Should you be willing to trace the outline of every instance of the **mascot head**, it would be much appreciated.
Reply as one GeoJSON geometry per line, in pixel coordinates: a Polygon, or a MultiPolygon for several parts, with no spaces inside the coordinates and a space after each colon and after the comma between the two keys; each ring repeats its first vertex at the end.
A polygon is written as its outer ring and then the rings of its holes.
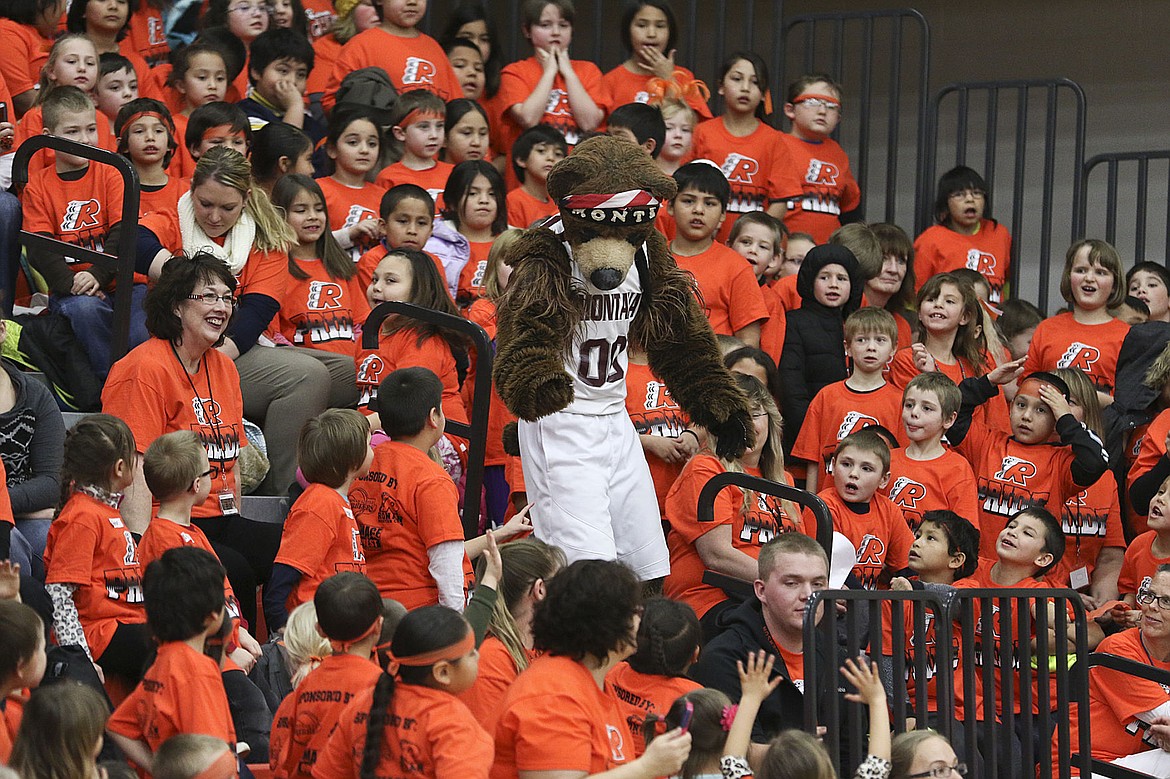
{"type": "Polygon", "coordinates": [[[644,150],[627,140],[609,136],[596,136],[577,145],[572,153],[553,168],[547,179],[547,188],[550,196],[558,205],[564,228],[564,239],[572,248],[573,257],[592,286],[601,290],[614,289],[622,284],[634,260],[634,255],[654,230],[654,221],[662,200],[673,198],[678,190],[674,180],[662,173],[644,150]]]}

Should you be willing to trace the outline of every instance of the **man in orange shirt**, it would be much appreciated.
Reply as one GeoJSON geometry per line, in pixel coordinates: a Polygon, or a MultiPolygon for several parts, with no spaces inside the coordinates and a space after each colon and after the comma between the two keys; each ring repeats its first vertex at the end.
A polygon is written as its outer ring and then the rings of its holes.
{"type": "Polygon", "coordinates": [[[143,581],[148,625],[160,644],[156,659],[139,684],[110,717],[107,728],[114,741],[141,770],[151,772],[154,752],[167,738],[179,733],[198,733],[220,738],[231,748],[237,743],[227,699],[221,679],[219,664],[204,653],[208,639],[219,634],[225,619],[224,570],[212,554],[201,549],[184,547],[169,550],[147,568],[143,581]]]}

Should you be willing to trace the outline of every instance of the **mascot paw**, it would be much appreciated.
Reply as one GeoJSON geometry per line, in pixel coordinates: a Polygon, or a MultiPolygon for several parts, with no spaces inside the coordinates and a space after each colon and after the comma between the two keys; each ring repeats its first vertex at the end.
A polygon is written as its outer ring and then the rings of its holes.
{"type": "Polygon", "coordinates": [[[518,424],[515,422],[509,422],[504,427],[502,433],[502,443],[504,452],[509,455],[515,457],[520,457],[520,451],[518,429],[518,424]]]}
{"type": "Polygon", "coordinates": [[[736,459],[749,447],[754,444],[754,429],[750,413],[746,410],[736,412],[725,421],[709,429],[717,437],[717,455],[726,460],[736,459]]]}
{"type": "Polygon", "coordinates": [[[573,379],[558,365],[556,371],[546,372],[538,378],[534,378],[527,383],[522,409],[518,409],[517,417],[532,421],[562,410],[571,404],[574,398],[573,379]]]}

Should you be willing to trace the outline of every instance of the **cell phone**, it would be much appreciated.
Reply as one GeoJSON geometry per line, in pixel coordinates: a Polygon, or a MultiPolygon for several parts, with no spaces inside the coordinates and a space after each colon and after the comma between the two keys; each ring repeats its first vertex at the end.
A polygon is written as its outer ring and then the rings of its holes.
{"type": "Polygon", "coordinates": [[[680,721],[679,726],[680,730],[684,733],[688,732],[689,728],[694,712],[694,706],[692,702],[688,700],[685,704],[685,708],[680,721]]]}

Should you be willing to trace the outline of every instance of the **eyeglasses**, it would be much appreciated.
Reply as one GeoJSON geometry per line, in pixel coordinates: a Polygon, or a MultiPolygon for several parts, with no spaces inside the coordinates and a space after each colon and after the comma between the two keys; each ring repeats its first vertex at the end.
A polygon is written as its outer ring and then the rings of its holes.
{"type": "Polygon", "coordinates": [[[937,766],[927,771],[913,774],[908,774],[905,779],[925,779],[928,777],[935,779],[949,779],[953,773],[957,773],[961,777],[967,776],[968,769],[965,763],[960,762],[950,766],[937,766]]]}
{"type": "Polygon", "coordinates": [[[1165,611],[1170,611],[1170,595],[1164,595],[1160,596],[1156,595],[1147,589],[1140,589],[1135,598],[1139,604],[1146,605],[1151,605],[1156,602],[1159,609],[1165,611]]]}
{"type": "Polygon", "coordinates": [[[250,14],[258,14],[256,13],[268,14],[270,10],[267,4],[238,3],[229,7],[229,13],[250,14]]]}
{"type": "Polygon", "coordinates": [[[187,295],[187,299],[201,302],[210,307],[220,303],[234,308],[238,303],[232,294],[218,295],[208,292],[209,293],[187,295]]]}
{"type": "Polygon", "coordinates": [[[802,105],[814,110],[824,109],[831,112],[840,110],[840,105],[832,101],[820,98],[805,98],[796,102],[796,105],[802,105]]]}
{"type": "Polygon", "coordinates": [[[212,469],[210,468],[200,474],[198,478],[205,478],[210,477],[212,473],[212,469]]]}
{"type": "Polygon", "coordinates": [[[949,199],[962,200],[969,198],[978,199],[985,199],[987,193],[983,190],[977,189],[965,189],[965,190],[954,192],[949,195],[949,199]]]}
{"type": "Polygon", "coordinates": [[[765,411],[758,412],[752,413],[750,415],[752,419],[759,419],[766,418],[770,415],[765,411]]]}

